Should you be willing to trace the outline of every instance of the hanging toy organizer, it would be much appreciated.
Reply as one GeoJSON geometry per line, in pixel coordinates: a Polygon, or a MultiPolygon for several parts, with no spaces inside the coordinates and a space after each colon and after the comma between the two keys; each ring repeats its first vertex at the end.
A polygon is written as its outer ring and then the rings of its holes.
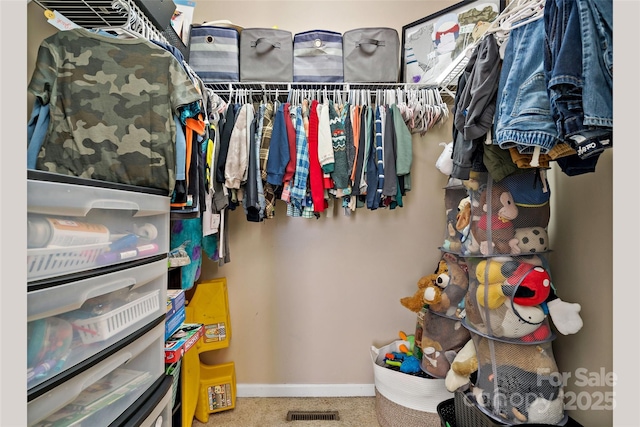
{"type": "MultiPolygon", "coordinates": [[[[496,422],[510,424],[535,424],[564,425],[568,418],[564,411],[564,397],[562,377],[554,358],[552,345],[555,335],[551,328],[550,318],[561,333],[575,333],[572,323],[579,320],[565,311],[566,304],[558,298],[553,285],[546,255],[550,248],[547,231],[550,215],[550,188],[543,169],[529,169],[496,182],[488,173],[472,172],[469,180],[462,182],[451,180],[445,191],[446,227],[441,251],[461,257],[466,261],[469,283],[462,307],[462,326],[470,333],[477,363],[476,379],[467,392],[459,388],[455,394],[463,393],[473,406],[456,408],[465,412],[477,412],[496,422]]],[[[454,359],[452,365],[463,361],[454,359]]]]}

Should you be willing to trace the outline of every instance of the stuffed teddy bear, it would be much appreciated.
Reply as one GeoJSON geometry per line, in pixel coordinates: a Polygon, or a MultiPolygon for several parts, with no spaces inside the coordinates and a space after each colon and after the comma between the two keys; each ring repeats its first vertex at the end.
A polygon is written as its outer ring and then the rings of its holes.
{"type": "Polygon", "coordinates": [[[444,314],[451,317],[455,316],[458,309],[458,303],[463,299],[468,287],[468,276],[464,262],[454,254],[444,253],[434,274],[422,277],[418,282],[418,291],[411,297],[405,297],[400,300],[401,304],[412,311],[417,312],[421,310],[424,305],[428,305],[431,310],[435,312],[444,314]]]}
{"type": "Polygon", "coordinates": [[[440,303],[442,298],[442,290],[441,286],[446,286],[445,282],[448,282],[448,268],[447,263],[443,258],[438,262],[438,266],[433,274],[427,275],[420,278],[417,283],[418,289],[412,297],[405,297],[400,299],[401,304],[408,309],[416,313],[420,311],[427,302],[425,302],[425,289],[430,288],[429,294],[430,298],[429,300],[435,304],[440,303]],[[440,281],[440,285],[438,285],[438,281],[440,281]]]}
{"type": "Polygon", "coordinates": [[[494,182],[489,195],[487,187],[480,194],[479,205],[482,209],[482,212],[477,223],[472,226],[471,230],[475,238],[480,244],[480,251],[482,255],[499,254],[519,254],[520,250],[517,245],[518,241],[515,238],[515,228],[512,221],[518,216],[518,209],[510,193],[507,188],[494,182]],[[493,241],[487,241],[490,234],[493,241]]]}
{"type": "Polygon", "coordinates": [[[496,418],[509,423],[528,423],[557,424],[564,418],[564,409],[562,383],[562,376],[559,372],[552,351],[550,342],[529,345],[509,343],[488,339],[478,335],[474,335],[478,367],[476,383],[473,388],[473,394],[477,403],[493,414],[496,418]]]}
{"type": "Polygon", "coordinates": [[[443,314],[449,317],[456,317],[459,312],[458,305],[463,299],[467,291],[469,282],[466,264],[463,259],[453,254],[445,253],[442,258],[446,263],[447,267],[447,273],[441,274],[436,282],[436,287],[426,287],[424,295],[424,301],[432,311],[443,314]],[[441,289],[439,298],[436,298],[436,294],[435,289],[441,289]]]}

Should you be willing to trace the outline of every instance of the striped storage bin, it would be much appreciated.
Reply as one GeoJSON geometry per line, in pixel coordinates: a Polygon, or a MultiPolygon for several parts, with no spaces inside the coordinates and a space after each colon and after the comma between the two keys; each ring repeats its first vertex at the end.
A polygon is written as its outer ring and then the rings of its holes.
{"type": "Polygon", "coordinates": [[[217,27],[204,24],[191,26],[190,41],[189,64],[204,83],[221,82],[239,82],[239,32],[233,28],[217,27]]]}
{"type": "Polygon", "coordinates": [[[296,34],[293,40],[293,78],[294,82],[343,82],[343,63],[342,36],[340,33],[323,30],[313,30],[296,34]]]}

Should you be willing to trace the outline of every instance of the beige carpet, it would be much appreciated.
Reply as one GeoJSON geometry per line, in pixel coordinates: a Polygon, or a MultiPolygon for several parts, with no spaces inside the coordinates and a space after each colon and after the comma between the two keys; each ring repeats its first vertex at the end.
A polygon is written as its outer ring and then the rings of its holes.
{"type": "Polygon", "coordinates": [[[192,427],[315,427],[390,427],[440,427],[440,418],[436,413],[421,413],[400,407],[383,398],[378,393],[377,397],[356,397],[342,398],[338,397],[298,398],[237,398],[235,409],[210,414],[207,423],[202,423],[194,419],[192,427]],[[339,411],[339,420],[327,420],[313,421],[307,420],[287,421],[287,411],[339,411]],[[380,418],[376,415],[376,399],[379,406],[380,418]]]}
{"type": "Polygon", "coordinates": [[[379,425],[376,417],[374,397],[324,398],[245,398],[239,397],[236,401],[236,405],[234,409],[211,414],[206,425],[194,419],[192,426],[197,427],[211,426],[220,427],[313,427],[375,427],[379,425]],[[287,421],[287,414],[289,410],[298,411],[339,411],[339,421],[329,420],[311,421],[307,420],[287,421]]]}

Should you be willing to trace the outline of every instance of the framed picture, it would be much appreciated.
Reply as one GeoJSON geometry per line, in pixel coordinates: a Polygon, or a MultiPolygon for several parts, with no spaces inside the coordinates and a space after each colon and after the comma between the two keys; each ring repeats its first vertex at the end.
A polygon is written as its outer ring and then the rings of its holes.
{"type": "Polygon", "coordinates": [[[494,21],[505,6],[505,0],[464,0],[447,8],[402,27],[401,75],[404,83],[414,83],[429,86],[442,86],[452,72],[461,64],[466,57],[467,48],[476,42],[484,33],[490,23],[494,21]]]}

